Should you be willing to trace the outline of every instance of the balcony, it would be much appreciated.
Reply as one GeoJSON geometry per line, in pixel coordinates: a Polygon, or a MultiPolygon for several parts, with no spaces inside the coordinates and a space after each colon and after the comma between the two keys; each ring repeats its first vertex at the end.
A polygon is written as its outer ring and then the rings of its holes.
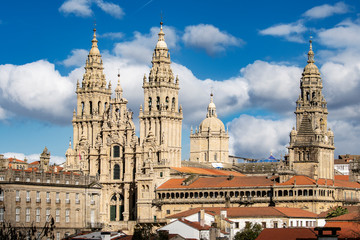
{"type": "Polygon", "coordinates": [[[40,197],[39,199],[38,197],[36,200],[36,203],[40,203],[41,201],[40,197]]]}
{"type": "Polygon", "coordinates": [[[66,204],[70,204],[70,199],[66,199],[65,202],[66,204]]]}
{"type": "Polygon", "coordinates": [[[76,199],[75,202],[76,204],[80,204],[80,200],[78,199],[76,199]]]}
{"type": "Polygon", "coordinates": [[[56,199],[56,203],[59,204],[61,202],[60,199],[56,199]]]}
{"type": "Polygon", "coordinates": [[[51,203],[51,199],[49,198],[47,198],[46,201],[46,203],[51,203]]]}
{"type": "Polygon", "coordinates": [[[31,202],[31,198],[27,197],[26,200],[27,203],[31,202]]]}
{"type": "Polygon", "coordinates": [[[21,198],[20,197],[16,197],[15,201],[18,202],[22,201],[21,200],[21,198]]]}

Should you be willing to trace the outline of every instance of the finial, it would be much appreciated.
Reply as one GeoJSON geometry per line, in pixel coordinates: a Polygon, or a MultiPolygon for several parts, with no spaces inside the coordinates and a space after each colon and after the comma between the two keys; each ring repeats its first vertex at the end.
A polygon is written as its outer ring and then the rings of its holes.
{"type": "Polygon", "coordinates": [[[161,23],[160,21],[161,28],[162,30],[163,22],[163,17],[162,10],[160,15],[161,17],[161,23]]]}
{"type": "Polygon", "coordinates": [[[69,148],[71,148],[71,138],[70,136],[69,144],[69,148]]]}
{"type": "Polygon", "coordinates": [[[117,74],[118,78],[118,85],[120,85],[120,68],[118,68],[118,76],[117,74]]]}
{"type": "Polygon", "coordinates": [[[314,59],[314,53],[312,49],[312,36],[310,36],[309,45],[310,43],[308,55],[308,61],[306,62],[310,63],[314,63],[315,62],[314,59]]]}

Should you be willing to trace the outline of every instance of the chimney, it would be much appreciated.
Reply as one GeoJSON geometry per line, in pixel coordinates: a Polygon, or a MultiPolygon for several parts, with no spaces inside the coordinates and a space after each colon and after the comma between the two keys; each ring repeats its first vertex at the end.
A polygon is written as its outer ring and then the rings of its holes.
{"type": "Polygon", "coordinates": [[[220,213],[221,219],[223,219],[227,218],[227,210],[221,210],[220,213]]]}
{"type": "Polygon", "coordinates": [[[205,211],[206,210],[202,209],[200,211],[200,221],[199,222],[201,227],[202,225],[202,228],[205,224],[205,211]]]}
{"type": "Polygon", "coordinates": [[[101,232],[101,239],[104,240],[111,240],[111,232],[101,232]]]}
{"type": "Polygon", "coordinates": [[[341,229],[340,227],[316,227],[315,230],[316,231],[318,232],[317,237],[318,240],[337,240],[338,238],[337,230],[338,231],[342,230],[341,229]],[[326,232],[328,233],[323,233],[326,232]]]}

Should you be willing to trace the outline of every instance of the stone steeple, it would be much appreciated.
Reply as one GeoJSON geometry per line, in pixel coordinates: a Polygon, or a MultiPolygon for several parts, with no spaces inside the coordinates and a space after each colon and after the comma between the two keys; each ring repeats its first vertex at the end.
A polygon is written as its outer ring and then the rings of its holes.
{"type": "Polygon", "coordinates": [[[207,117],[214,117],[216,118],[217,116],[216,111],[216,107],[213,101],[213,93],[211,93],[210,96],[210,102],[207,109],[208,111],[207,113],[207,117]]]}
{"type": "Polygon", "coordinates": [[[164,36],[162,21],[160,24],[160,31],[158,34],[158,41],[155,47],[152,59],[152,67],[149,74],[149,77],[144,76],[143,82],[144,96],[144,107],[140,109],[140,143],[144,142],[150,131],[152,131],[158,144],[163,144],[164,151],[161,153],[157,153],[160,159],[170,159],[171,166],[180,166],[181,162],[181,132],[183,115],[181,107],[178,106],[178,102],[179,80],[177,76],[175,80],[170,64],[171,64],[170,55],[164,36]]]}
{"type": "Polygon", "coordinates": [[[300,88],[301,92],[296,103],[296,127],[291,131],[290,136],[289,157],[290,163],[294,169],[299,174],[303,174],[315,178],[324,178],[333,179],[334,175],[333,165],[334,149],[334,140],[332,131],[327,128],[327,103],[322,93],[322,81],[318,67],[315,65],[314,54],[312,47],[312,40],[310,40],[310,48],[308,54],[307,64],[304,68],[300,82],[300,88]]]}

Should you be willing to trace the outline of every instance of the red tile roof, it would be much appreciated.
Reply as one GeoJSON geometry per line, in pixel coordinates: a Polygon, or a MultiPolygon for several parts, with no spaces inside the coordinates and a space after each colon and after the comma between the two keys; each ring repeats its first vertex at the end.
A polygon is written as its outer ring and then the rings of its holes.
{"type": "Polygon", "coordinates": [[[330,222],[325,224],[325,227],[339,227],[342,229],[338,232],[337,233],[339,234],[339,238],[343,238],[360,239],[360,224],[356,222],[330,222]]]}
{"type": "Polygon", "coordinates": [[[172,167],[172,169],[182,173],[190,173],[207,175],[230,176],[228,175],[238,176],[246,176],[243,174],[238,172],[232,171],[223,170],[215,169],[200,168],[194,167],[172,167]]]}
{"type": "Polygon", "coordinates": [[[248,176],[240,177],[236,177],[236,176],[230,179],[227,177],[201,177],[197,179],[192,183],[188,185],[181,185],[186,178],[176,179],[171,179],[167,181],[158,187],[158,189],[177,189],[198,188],[214,188],[227,187],[256,186],[269,186],[273,185],[273,182],[265,177],[261,176],[256,176],[246,177],[248,176]]]}
{"type": "Polygon", "coordinates": [[[316,218],[317,214],[301,209],[297,208],[275,207],[234,207],[226,208],[214,207],[210,207],[204,208],[199,207],[175,214],[167,217],[168,218],[180,218],[189,216],[194,214],[200,212],[201,209],[204,209],[207,214],[214,215],[220,215],[221,210],[227,210],[227,218],[251,217],[257,218],[262,217],[281,217],[304,218],[316,218]]]}
{"type": "Polygon", "coordinates": [[[265,228],[259,235],[256,239],[257,240],[267,240],[271,239],[282,240],[295,240],[299,238],[304,238],[317,239],[316,237],[316,233],[313,229],[307,228],[265,228]]]}
{"type": "MultiPolygon", "coordinates": [[[[348,211],[348,213],[357,212],[359,212],[360,214],[360,207],[358,206],[342,206],[342,208],[346,208],[348,211]]],[[[320,218],[325,218],[329,212],[333,211],[333,210],[338,207],[336,206],[335,206],[331,208],[326,211],[322,212],[317,216],[320,218]]]]}
{"type": "Polygon", "coordinates": [[[27,163],[25,161],[14,158],[8,158],[10,164],[11,163],[15,162],[18,163],[27,163]]]}
{"type": "Polygon", "coordinates": [[[334,178],[335,176],[335,181],[338,180],[350,181],[349,180],[349,175],[335,175],[334,178]]]}
{"type": "Polygon", "coordinates": [[[346,214],[336,217],[332,218],[327,220],[327,222],[340,221],[348,221],[346,222],[353,221],[359,221],[360,219],[360,212],[356,211],[352,212],[350,212],[346,214]]]}
{"type": "Polygon", "coordinates": [[[280,185],[317,185],[315,184],[321,185],[332,186],[334,182],[334,186],[352,188],[360,188],[360,184],[356,182],[352,182],[343,180],[336,180],[334,181],[330,179],[318,179],[318,181],[315,180],[309,177],[300,175],[301,176],[294,176],[287,181],[283,183],[277,184],[280,185]]]}
{"type": "Polygon", "coordinates": [[[200,231],[203,230],[209,230],[211,227],[207,225],[204,224],[202,227],[199,222],[192,222],[185,219],[181,220],[183,219],[179,219],[179,221],[184,223],[189,226],[194,228],[200,231]]]}
{"type": "Polygon", "coordinates": [[[31,165],[36,165],[40,164],[40,161],[35,161],[31,163],[29,164],[31,165]]]}

